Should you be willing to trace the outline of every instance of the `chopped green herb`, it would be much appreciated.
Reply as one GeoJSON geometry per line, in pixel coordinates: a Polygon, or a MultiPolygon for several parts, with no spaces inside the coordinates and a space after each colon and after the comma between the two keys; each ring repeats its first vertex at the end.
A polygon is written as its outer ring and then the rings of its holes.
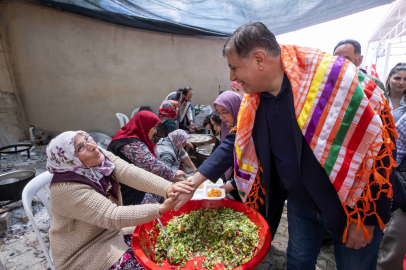
{"type": "MultiPolygon", "coordinates": [[[[165,227],[168,233],[168,237],[160,230],[155,247],[155,257],[158,262],[162,262],[166,257],[170,264],[185,267],[188,260],[198,256],[204,256],[205,258],[201,267],[211,269],[220,264],[224,265],[224,269],[232,269],[250,261],[259,242],[258,227],[247,217],[243,213],[235,211],[229,208],[220,208],[216,209],[200,209],[178,216],[174,216],[165,227]],[[168,253],[169,245],[171,248],[168,253]]],[[[197,267],[196,261],[193,267],[197,267]]]]}

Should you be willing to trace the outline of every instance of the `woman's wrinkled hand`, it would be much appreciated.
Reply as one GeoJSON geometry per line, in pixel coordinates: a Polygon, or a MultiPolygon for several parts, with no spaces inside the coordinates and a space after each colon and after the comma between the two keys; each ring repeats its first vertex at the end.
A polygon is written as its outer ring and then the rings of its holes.
{"type": "Polygon", "coordinates": [[[225,190],[225,192],[226,194],[230,192],[235,189],[232,185],[231,183],[227,183],[224,185],[220,186],[220,188],[224,188],[225,190]]]}
{"type": "Polygon", "coordinates": [[[178,192],[177,195],[173,193],[169,194],[175,196],[172,196],[167,199],[166,199],[164,203],[159,205],[159,212],[161,215],[168,211],[172,210],[176,206],[178,202],[177,201],[179,194],[178,192]]]}
{"type": "Polygon", "coordinates": [[[189,181],[182,181],[173,184],[168,188],[167,192],[167,196],[168,198],[170,197],[179,195],[179,193],[190,193],[195,191],[195,188],[193,188],[193,183],[192,183],[189,181]],[[173,194],[172,196],[170,195],[173,194]]]}

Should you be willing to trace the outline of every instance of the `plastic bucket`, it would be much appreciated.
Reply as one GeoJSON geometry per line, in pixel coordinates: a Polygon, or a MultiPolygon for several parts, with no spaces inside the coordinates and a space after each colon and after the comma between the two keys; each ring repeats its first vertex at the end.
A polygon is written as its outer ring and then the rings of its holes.
{"type": "MultiPolygon", "coordinates": [[[[164,214],[161,220],[164,225],[174,216],[177,216],[183,213],[187,213],[200,208],[218,208],[223,207],[230,208],[236,211],[242,212],[259,227],[258,232],[260,239],[260,241],[253,257],[250,261],[234,269],[242,270],[253,269],[264,259],[268,252],[271,242],[271,234],[267,223],[261,215],[254,210],[248,209],[242,203],[224,198],[221,200],[208,200],[190,201],[183,206],[178,212],[170,211],[164,214]]],[[[156,238],[152,236],[150,237],[149,233],[156,221],[154,221],[136,227],[133,236],[132,245],[134,254],[142,266],[147,269],[172,269],[166,259],[161,268],[154,262],[154,253],[151,244],[155,246],[156,238]]],[[[197,261],[199,266],[201,265],[204,258],[202,257],[197,257],[188,261],[187,266],[180,269],[200,269],[193,267],[195,261],[197,261]]],[[[212,269],[223,269],[222,266],[212,269]]]]}

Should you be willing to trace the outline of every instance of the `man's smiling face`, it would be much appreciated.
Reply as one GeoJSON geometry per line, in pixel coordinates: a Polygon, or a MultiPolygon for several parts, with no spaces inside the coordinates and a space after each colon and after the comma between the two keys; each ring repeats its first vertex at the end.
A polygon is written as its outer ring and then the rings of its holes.
{"type": "Polygon", "coordinates": [[[255,78],[257,74],[257,70],[254,63],[252,63],[251,59],[245,60],[240,59],[234,52],[230,51],[227,55],[227,59],[230,70],[230,81],[236,81],[242,85],[244,89],[244,91],[248,94],[259,92],[255,85],[255,78]]]}

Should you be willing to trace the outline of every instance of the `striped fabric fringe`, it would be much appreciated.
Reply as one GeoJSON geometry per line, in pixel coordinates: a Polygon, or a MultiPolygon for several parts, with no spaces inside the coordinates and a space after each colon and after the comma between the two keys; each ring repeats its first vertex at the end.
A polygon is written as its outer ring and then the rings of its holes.
{"type": "MultiPolygon", "coordinates": [[[[394,124],[387,101],[383,96],[383,91],[377,87],[375,83],[367,77],[345,58],[333,56],[317,49],[281,45],[281,55],[283,68],[291,83],[297,120],[302,133],[317,159],[326,172],[338,195],[348,216],[347,223],[356,222],[359,229],[363,229],[366,238],[368,234],[363,224],[366,217],[372,215],[376,215],[382,229],[384,225],[375,211],[375,201],[385,192],[387,197],[392,197],[392,189],[389,179],[392,169],[396,164],[392,157],[392,151],[395,147],[389,136],[397,137],[394,124]],[[370,189],[370,185],[379,185],[381,189],[377,197],[373,199],[370,189]],[[390,160],[390,167],[382,167],[380,160],[388,156],[390,160]],[[374,180],[368,184],[368,179],[372,174],[374,180]],[[385,170],[384,176],[377,172],[381,169],[385,170]],[[363,204],[362,208],[357,207],[359,201],[363,204]],[[346,206],[350,206],[353,211],[348,211],[346,206]],[[356,219],[352,218],[355,214],[356,219]]],[[[234,172],[238,191],[243,201],[252,207],[258,208],[258,192],[262,187],[258,176],[260,168],[252,138],[252,132],[256,112],[260,99],[260,93],[244,95],[239,112],[235,146],[234,172]]],[[[342,238],[346,240],[347,230],[342,238]]]]}

